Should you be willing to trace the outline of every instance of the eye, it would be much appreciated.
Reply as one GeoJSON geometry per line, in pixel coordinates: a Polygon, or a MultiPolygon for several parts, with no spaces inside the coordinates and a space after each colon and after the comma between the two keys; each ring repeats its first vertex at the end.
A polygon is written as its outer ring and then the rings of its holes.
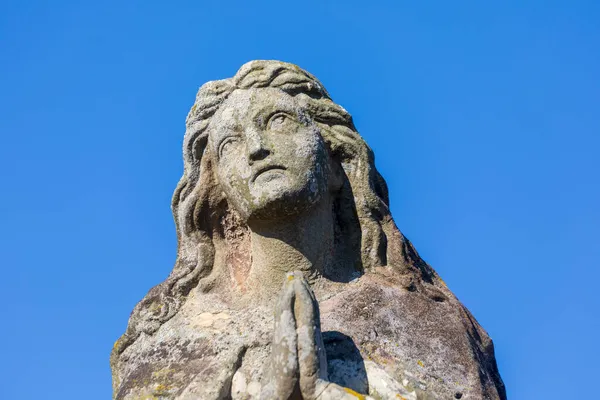
{"type": "Polygon", "coordinates": [[[218,152],[220,158],[225,156],[229,153],[235,149],[236,145],[239,141],[240,140],[236,137],[229,137],[225,139],[224,139],[219,146],[218,152]]]}
{"type": "Polygon", "coordinates": [[[274,130],[280,130],[285,127],[286,123],[290,121],[291,117],[287,114],[286,113],[278,112],[273,115],[269,120],[267,125],[269,129],[274,130]]]}

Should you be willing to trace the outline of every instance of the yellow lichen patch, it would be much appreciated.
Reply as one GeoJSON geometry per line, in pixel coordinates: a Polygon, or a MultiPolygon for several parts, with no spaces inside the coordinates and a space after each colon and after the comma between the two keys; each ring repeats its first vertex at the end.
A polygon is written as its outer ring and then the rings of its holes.
{"type": "Polygon", "coordinates": [[[447,287],[447,285],[444,280],[440,277],[438,275],[438,279],[443,286],[447,287]]]}
{"type": "Polygon", "coordinates": [[[164,306],[162,303],[154,302],[153,302],[149,308],[153,314],[159,314],[161,313],[164,306]]]}
{"type": "Polygon", "coordinates": [[[348,388],[344,388],[344,391],[352,395],[358,399],[362,400],[366,399],[364,398],[366,397],[356,392],[351,389],[348,388]]]}
{"type": "Polygon", "coordinates": [[[294,276],[290,274],[291,275],[288,275],[287,279],[288,281],[292,281],[294,278],[294,276]]]}
{"type": "Polygon", "coordinates": [[[164,392],[169,390],[169,388],[168,386],[163,384],[156,385],[155,392],[160,392],[155,394],[163,394],[164,392]],[[163,393],[160,393],[161,392],[163,393]]]}
{"type": "Polygon", "coordinates": [[[405,397],[399,394],[396,394],[396,398],[400,399],[401,400],[407,400],[405,397]]]}
{"type": "Polygon", "coordinates": [[[152,372],[152,377],[155,379],[163,379],[167,378],[171,375],[177,371],[174,369],[168,368],[164,368],[159,370],[155,371],[152,372]]]}
{"type": "Polygon", "coordinates": [[[417,363],[419,366],[424,367],[424,363],[420,360],[418,360],[417,363]]]}

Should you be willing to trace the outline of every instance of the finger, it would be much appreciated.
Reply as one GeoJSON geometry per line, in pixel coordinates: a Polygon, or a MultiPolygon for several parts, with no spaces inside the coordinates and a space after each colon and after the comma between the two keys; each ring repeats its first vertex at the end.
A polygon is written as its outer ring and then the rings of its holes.
{"type": "Polygon", "coordinates": [[[297,341],[296,326],[293,309],[296,296],[294,282],[291,280],[286,280],[276,306],[274,335],[272,344],[271,363],[271,371],[270,376],[274,386],[277,398],[288,398],[292,393],[297,383],[299,373],[297,351],[297,341]]]}
{"type": "Polygon", "coordinates": [[[318,306],[311,289],[307,282],[303,279],[296,279],[294,283],[295,295],[294,312],[295,312],[297,328],[301,326],[306,326],[310,332],[314,331],[316,325],[319,325],[318,314],[318,306]]]}
{"type": "Polygon", "coordinates": [[[310,288],[307,282],[299,279],[295,286],[296,292],[295,310],[298,339],[298,353],[300,376],[300,386],[302,393],[305,398],[314,398],[317,379],[321,377],[322,373],[326,374],[326,358],[323,349],[320,327],[318,305],[310,288]]]}
{"type": "Polygon", "coordinates": [[[296,291],[293,278],[291,280],[289,276],[285,280],[281,291],[276,303],[275,310],[275,325],[277,326],[280,321],[277,317],[286,311],[293,313],[293,309],[295,300],[295,291],[296,291]]]}
{"type": "Polygon", "coordinates": [[[305,279],[303,275],[300,280],[299,278],[300,283],[304,286],[305,289],[308,293],[313,301],[313,302],[317,303],[317,301],[313,290],[312,289],[312,288],[306,279],[305,279]]]}

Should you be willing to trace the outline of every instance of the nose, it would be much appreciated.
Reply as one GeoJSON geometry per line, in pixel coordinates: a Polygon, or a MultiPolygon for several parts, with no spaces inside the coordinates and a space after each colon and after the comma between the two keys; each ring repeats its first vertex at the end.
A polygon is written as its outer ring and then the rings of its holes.
{"type": "Polygon", "coordinates": [[[264,139],[259,131],[249,129],[247,132],[247,148],[248,158],[251,164],[255,161],[261,160],[267,157],[271,153],[266,146],[264,139]]]}

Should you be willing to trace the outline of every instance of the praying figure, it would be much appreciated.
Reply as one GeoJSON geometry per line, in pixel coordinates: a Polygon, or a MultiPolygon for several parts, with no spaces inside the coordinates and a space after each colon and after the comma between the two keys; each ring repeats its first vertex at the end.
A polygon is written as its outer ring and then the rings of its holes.
{"type": "Polygon", "coordinates": [[[111,357],[114,399],[277,399],[337,400],[341,399],[506,399],[505,390],[497,368],[492,340],[397,228],[390,214],[387,185],[375,167],[373,153],[356,130],[348,111],[333,102],[322,84],[311,74],[292,64],[276,61],[253,61],[243,65],[234,77],[203,84],[187,117],[183,147],[184,173],[173,195],[172,208],[179,242],[175,267],[166,280],[150,290],[133,311],[125,334],[116,342],[111,357]]]}

